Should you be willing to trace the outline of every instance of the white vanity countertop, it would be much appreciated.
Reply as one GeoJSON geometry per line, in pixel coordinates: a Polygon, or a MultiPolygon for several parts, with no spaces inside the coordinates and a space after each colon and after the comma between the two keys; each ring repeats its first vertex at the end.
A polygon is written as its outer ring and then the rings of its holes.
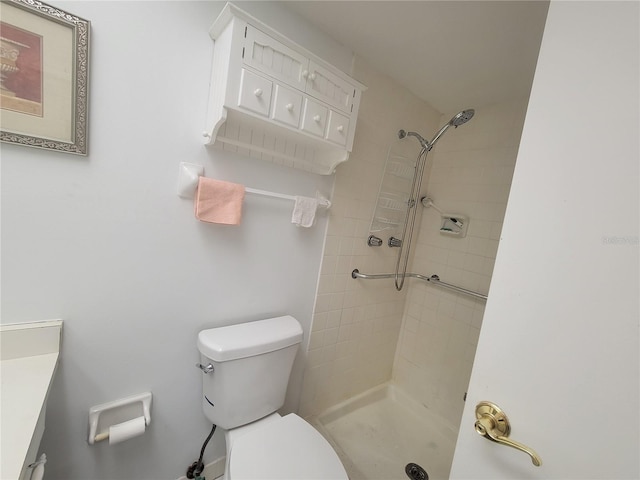
{"type": "Polygon", "coordinates": [[[42,429],[39,425],[39,419],[44,420],[44,413],[49,390],[53,380],[59,356],[59,341],[62,324],[61,320],[23,324],[3,325],[0,334],[2,345],[2,358],[0,362],[1,391],[0,428],[0,450],[2,455],[1,462],[0,478],[4,480],[18,479],[26,463],[34,460],[27,457],[33,441],[39,444],[42,429]]]}

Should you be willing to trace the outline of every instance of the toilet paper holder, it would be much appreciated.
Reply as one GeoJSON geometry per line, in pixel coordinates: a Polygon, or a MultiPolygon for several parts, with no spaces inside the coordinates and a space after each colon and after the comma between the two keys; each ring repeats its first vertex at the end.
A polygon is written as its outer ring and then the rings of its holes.
{"type": "Polygon", "coordinates": [[[134,433],[131,436],[144,433],[144,428],[148,427],[151,421],[150,412],[152,397],[152,392],[146,392],[131,396],[94,406],[89,409],[89,432],[88,443],[92,445],[97,442],[110,438],[110,429],[121,427],[127,428],[127,424],[138,420],[144,418],[144,423],[142,431],[134,433]]]}

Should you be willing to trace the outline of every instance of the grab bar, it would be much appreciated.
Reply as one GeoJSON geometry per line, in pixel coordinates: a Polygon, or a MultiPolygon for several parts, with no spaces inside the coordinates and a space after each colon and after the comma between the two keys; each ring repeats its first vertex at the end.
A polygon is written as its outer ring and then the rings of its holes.
{"type": "MultiPolygon", "coordinates": [[[[434,285],[449,289],[477,298],[487,301],[487,295],[482,294],[460,287],[441,281],[438,275],[432,275],[429,277],[415,273],[406,273],[405,276],[415,278],[432,283],[434,285]]],[[[358,269],[354,269],[351,275],[353,279],[375,279],[394,278],[396,274],[366,274],[360,273],[358,269]]]]}

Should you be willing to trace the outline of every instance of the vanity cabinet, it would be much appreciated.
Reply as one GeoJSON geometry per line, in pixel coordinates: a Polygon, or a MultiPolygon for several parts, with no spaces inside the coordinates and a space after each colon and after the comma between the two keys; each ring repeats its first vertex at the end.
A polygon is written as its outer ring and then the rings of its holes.
{"type": "Polygon", "coordinates": [[[45,428],[47,403],[57,367],[59,358],[63,322],[59,320],[50,320],[24,323],[6,324],[0,325],[0,369],[2,373],[2,407],[0,411],[0,445],[2,452],[2,461],[0,465],[0,478],[4,480],[27,480],[33,478],[34,466],[38,459],[41,441],[45,428]]]}
{"type": "Polygon", "coordinates": [[[215,43],[207,123],[204,134],[209,144],[219,144],[224,148],[285,165],[321,174],[331,174],[339,163],[346,161],[352,148],[360,97],[366,87],[238,8],[232,4],[227,4],[212,26],[210,34],[215,43]]]}

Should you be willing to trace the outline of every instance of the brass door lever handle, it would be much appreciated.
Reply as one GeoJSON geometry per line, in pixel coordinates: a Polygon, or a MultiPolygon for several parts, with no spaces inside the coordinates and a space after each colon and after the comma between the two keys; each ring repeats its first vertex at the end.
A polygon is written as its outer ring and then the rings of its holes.
{"type": "Polygon", "coordinates": [[[484,401],[477,404],[476,409],[476,416],[475,429],[477,433],[492,441],[520,450],[528,454],[531,458],[533,465],[538,466],[542,466],[542,460],[534,450],[524,445],[514,441],[508,438],[511,430],[509,421],[505,413],[496,405],[491,402],[484,401]]]}

